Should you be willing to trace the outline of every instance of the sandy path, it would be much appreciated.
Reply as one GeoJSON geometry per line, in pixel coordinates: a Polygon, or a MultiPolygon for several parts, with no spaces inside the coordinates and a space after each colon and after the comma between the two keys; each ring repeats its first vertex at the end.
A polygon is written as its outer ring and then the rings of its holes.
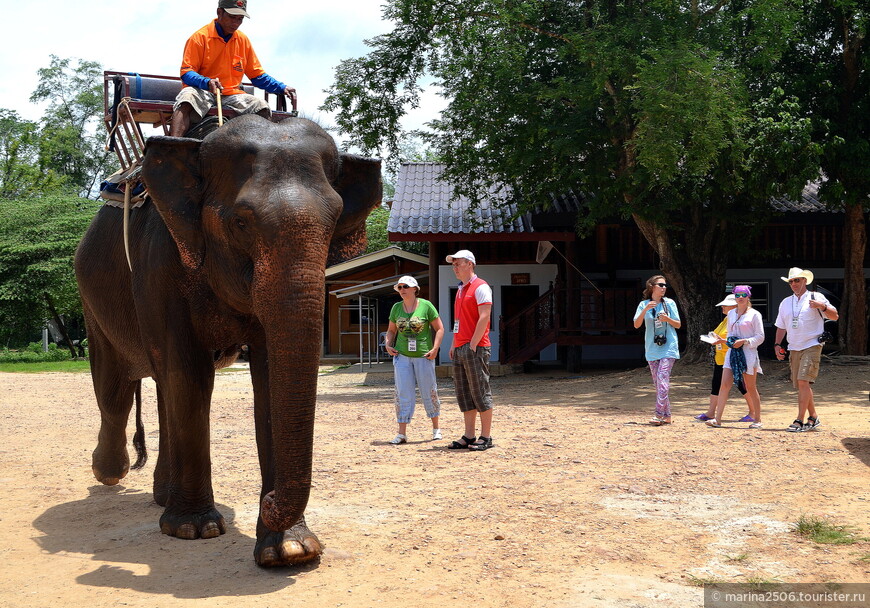
{"type": "MultiPolygon", "coordinates": [[[[459,603],[480,606],[701,606],[702,592],[692,580],[815,582],[870,582],[870,543],[829,547],[800,539],[790,529],[802,514],[824,516],[870,537],[870,420],[868,367],[825,366],[816,388],[824,431],[791,435],[782,431],[794,417],[795,399],[782,364],[767,361],[760,387],[766,428],[750,432],[743,424],[716,431],[690,421],[706,405],[707,367],[676,366],[672,391],[676,424],[658,429],[644,425],[651,411],[649,375],[645,368],[580,376],[550,373],[494,379],[496,448],[485,453],[447,452],[445,445],[462,431],[450,380],[440,382],[445,440],[432,443],[420,405],[407,446],[386,445],[394,433],[391,382],[346,372],[326,374],[320,379],[313,489],[307,519],[328,549],[319,564],[295,570],[261,570],[252,561],[259,478],[254,442],[250,382],[246,372],[219,373],[213,406],[212,449],[215,497],[230,527],[227,535],[208,541],[183,541],[161,535],[157,523],[161,510],[152,500],[151,481],[158,443],[154,387],[148,380],[144,392],[150,463],[112,488],[96,484],[89,467],[99,421],[88,374],[0,374],[0,519],[3,525],[0,607],[138,607],[207,605],[216,607],[283,606],[293,602],[330,606],[441,606],[459,603]]],[[[743,416],[744,403],[732,399],[726,419],[743,416]]]]}

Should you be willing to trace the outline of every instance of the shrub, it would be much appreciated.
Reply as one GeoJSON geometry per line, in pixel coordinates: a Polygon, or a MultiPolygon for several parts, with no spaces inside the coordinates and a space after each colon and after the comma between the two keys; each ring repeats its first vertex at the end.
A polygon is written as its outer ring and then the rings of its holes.
{"type": "Polygon", "coordinates": [[[35,342],[28,345],[27,349],[19,350],[11,350],[7,348],[0,349],[0,362],[7,363],[23,363],[64,361],[72,359],[69,351],[65,349],[61,349],[54,343],[49,344],[47,353],[42,351],[42,347],[40,343],[35,342]]]}

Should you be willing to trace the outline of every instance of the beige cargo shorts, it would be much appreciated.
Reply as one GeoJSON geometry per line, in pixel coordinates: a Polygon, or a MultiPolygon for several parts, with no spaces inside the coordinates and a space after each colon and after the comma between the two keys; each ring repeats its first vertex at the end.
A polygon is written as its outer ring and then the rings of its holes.
{"type": "MultiPolygon", "coordinates": [[[[179,92],[174,103],[173,110],[177,111],[182,103],[189,103],[200,120],[204,117],[211,108],[217,105],[216,97],[212,92],[190,86],[186,86],[179,92]]],[[[239,94],[222,96],[222,106],[230,108],[239,114],[257,113],[267,109],[272,114],[265,100],[246,93],[239,94]]]]}

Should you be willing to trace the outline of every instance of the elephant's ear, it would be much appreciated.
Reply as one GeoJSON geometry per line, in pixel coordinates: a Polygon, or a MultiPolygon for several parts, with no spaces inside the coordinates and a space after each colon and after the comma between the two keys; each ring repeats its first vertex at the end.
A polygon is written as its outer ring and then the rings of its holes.
{"type": "Polygon", "coordinates": [[[337,223],[330,246],[328,266],[353,258],[364,253],[366,245],[365,221],[372,210],[381,203],[382,197],[381,160],[342,153],[340,160],[340,170],[335,189],[340,195],[343,201],[343,211],[337,223]]]}
{"type": "Polygon", "coordinates": [[[177,245],[182,262],[187,267],[193,269],[202,265],[204,244],[201,227],[201,179],[199,157],[201,140],[160,136],[154,136],[147,140],[142,170],[142,177],[149,194],[177,245]]]}

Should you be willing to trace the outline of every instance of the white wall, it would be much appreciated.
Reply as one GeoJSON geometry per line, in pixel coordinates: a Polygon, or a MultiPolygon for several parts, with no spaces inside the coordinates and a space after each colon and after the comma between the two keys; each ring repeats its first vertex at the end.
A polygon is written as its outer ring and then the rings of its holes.
{"type": "MultiPolygon", "coordinates": [[[[478,265],[475,272],[491,286],[494,296],[490,336],[492,347],[492,362],[498,359],[499,349],[498,321],[502,313],[502,305],[499,296],[501,286],[511,285],[511,273],[528,273],[530,277],[530,285],[538,285],[538,295],[542,294],[550,288],[550,284],[556,279],[557,268],[555,264],[518,264],[514,265],[478,265]]],[[[457,286],[459,282],[450,266],[442,263],[439,267],[439,293],[437,299],[438,310],[445,324],[445,336],[439,356],[439,363],[450,364],[449,351],[452,345],[452,326],[448,326],[451,306],[450,295],[450,288],[457,286]]],[[[556,361],[556,346],[552,345],[540,353],[540,361],[556,361]]]]}

